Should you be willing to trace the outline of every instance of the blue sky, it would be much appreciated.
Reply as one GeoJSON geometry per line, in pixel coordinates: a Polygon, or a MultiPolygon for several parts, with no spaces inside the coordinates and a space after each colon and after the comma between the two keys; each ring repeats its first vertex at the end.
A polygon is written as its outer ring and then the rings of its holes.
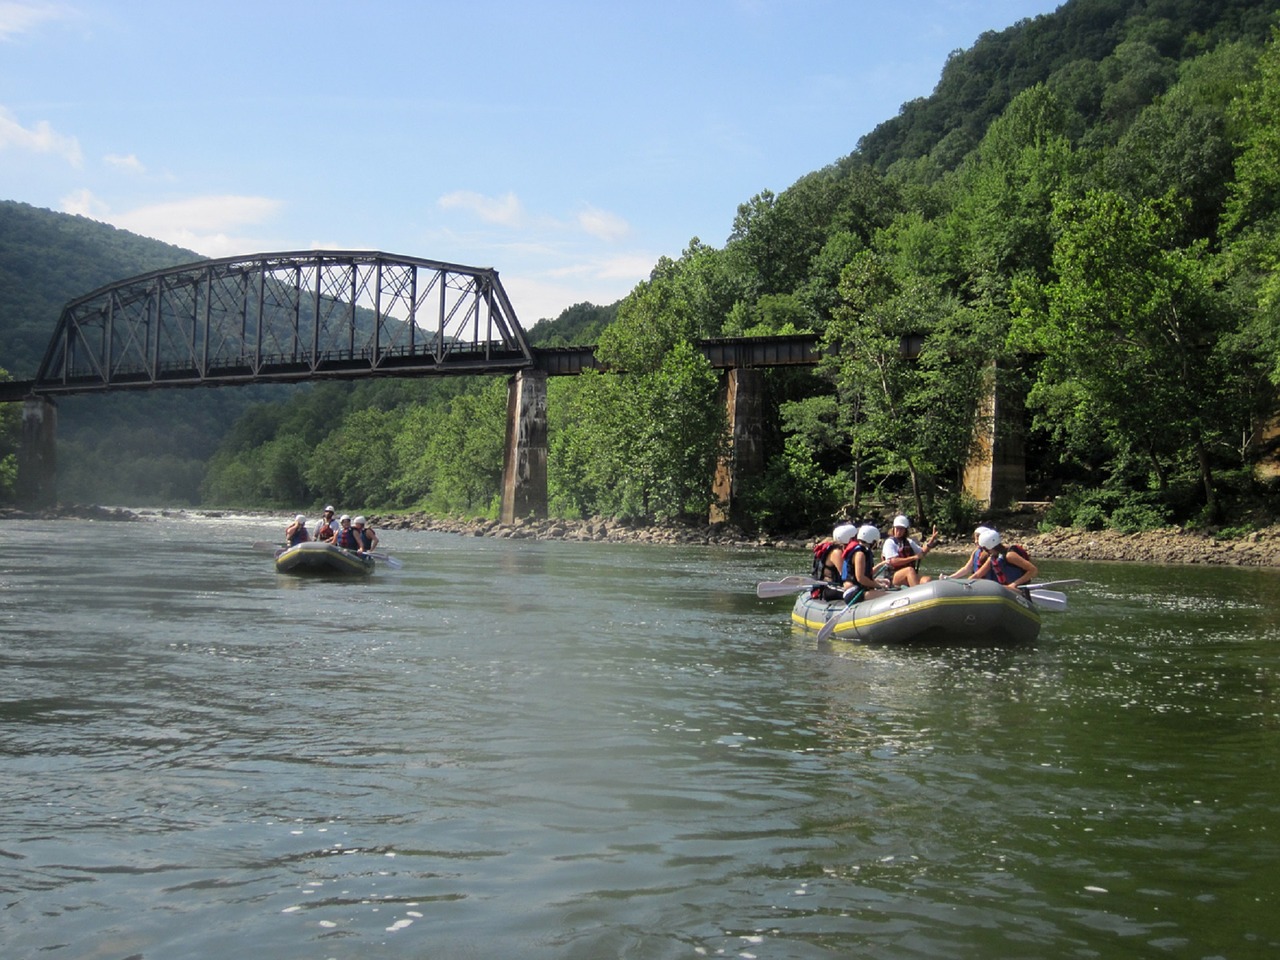
{"type": "Polygon", "coordinates": [[[855,149],[858,139],[910,100],[932,92],[949,52],[971,46],[979,35],[1058,8],[1059,0],[695,0],[515,2],[511,0],[332,2],[328,0],[0,0],[0,198],[83,215],[212,256],[320,248],[365,249],[496,268],[525,328],[578,302],[611,303],[630,291],[662,256],[678,257],[692,237],[723,246],[738,205],[765,189],[776,192],[855,149]]]}

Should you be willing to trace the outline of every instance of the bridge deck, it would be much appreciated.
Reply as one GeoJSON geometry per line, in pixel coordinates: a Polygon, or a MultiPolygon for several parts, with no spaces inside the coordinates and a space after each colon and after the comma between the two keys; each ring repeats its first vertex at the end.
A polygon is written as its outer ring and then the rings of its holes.
{"type": "MultiPolygon", "coordinates": [[[[376,365],[369,356],[337,351],[314,363],[269,356],[256,366],[247,359],[201,371],[192,365],[166,364],[151,370],[116,375],[108,381],[96,376],[73,377],[54,382],[31,380],[0,383],[0,402],[16,402],[31,396],[50,396],[112,391],[267,383],[293,383],[317,380],[351,380],[372,377],[405,377],[473,375],[511,375],[522,369],[538,369],[550,376],[573,376],[588,369],[605,370],[595,356],[595,346],[532,348],[532,362],[519,352],[488,349],[453,350],[447,363],[437,362],[433,357],[388,351],[376,365]]],[[[698,346],[714,368],[721,369],[775,366],[813,366],[822,358],[817,334],[796,334],[776,337],[719,338],[700,341],[698,346]]]]}

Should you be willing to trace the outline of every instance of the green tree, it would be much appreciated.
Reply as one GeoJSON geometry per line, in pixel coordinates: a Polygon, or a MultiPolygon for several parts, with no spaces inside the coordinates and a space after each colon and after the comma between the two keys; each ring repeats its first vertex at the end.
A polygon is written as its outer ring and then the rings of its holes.
{"type": "Polygon", "coordinates": [[[1229,318],[1213,286],[1211,268],[1202,242],[1184,248],[1176,245],[1186,207],[1167,201],[1130,201],[1114,193],[1096,191],[1077,201],[1064,201],[1055,214],[1060,234],[1053,258],[1057,279],[1045,287],[1039,305],[1028,296],[1013,335],[1020,344],[1045,355],[1040,376],[1027,401],[1031,406],[1049,410],[1049,397],[1080,404],[1076,420],[1093,419],[1114,449],[1145,454],[1161,491],[1167,488],[1169,464],[1180,460],[1192,462],[1202,485],[1204,501],[1211,517],[1218,511],[1210,446],[1247,422],[1247,403],[1241,404],[1239,369],[1248,359],[1230,351],[1229,318]]]}
{"type": "Polygon", "coordinates": [[[865,465],[881,480],[906,473],[917,518],[929,518],[940,475],[956,474],[967,455],[972,436],[973,417],[986,360],[994,356],[993,338],[982,330],[974,314],[937,290],[936,285],[915,275],[895,276],[885,256],[867,251],[856,256],[845,272],[840,288],[844,301],[823,339],[834,355],[827,368],[833,374],[852,440],[856,485],[853,500],[855,510],[861,498],[861,472],[865,465]],[[923,350],[913,358],[902,349],[905,339],[925,333],[923,350]]]}
{"type": "Polygon", "coordinates": [[[620,303],[616,321],[600,333],[596,353],[600,361],[616,370],[631,373],[652,372],[660,367],[667,352],[681,341],[692,342],[719,335],[733,305],[744,296],[740,279],[730,256],[704,244],[695,236],[679,260],[661,257],[647,281],[641,283],[620,303]]]}
{"type": "Polygon", "coordinates": [[[507,385],[502,379],[491,379],[480,388],[454,398],[445,415],[435,420],[431,427],[425,457],[432,464],[429,504],[436,511],[453,514],[477,514],[496,515],[501,491],[507,408],[507,385]]]}
{"type": "MultiPolygon", "coordinates": [[[[305,485],[320,498],[359,506],[361,510],[383,508],[395,502],[393,484],[398,468],[395,458],[395,439],[400,417],[400,413],[373,409],[361,409],[350,412],[323,445],[316,449],[299,451],[305,485]]],[[[278,497],[280,488],[272,484],[272,490],[278,497]]]]}
{"type": "Polygon", "coordinates": [[[1222,234],[1232,277],[1242,290],[1240,297],[1249,307],[1251,329],[1249,335],[1266,358],[1272,384],[1280,385],[1280,27],[1275,27],[1270,41],[1257,62],[1258,78],[1244,86],[1230,113],[1241,132],[1241,147],[1222,220],[1222,234]]]}
{"type": "Polygon", "coordinates": [[[723,448],[725,419],[718,395],[718,379],[705,357],[687,342],[678,342],[666,353],[657,371],[621,375],[587,372],[572,389],[557,390],[551,432],[548,472],[550,496],[556,508],[581,515],[601,514],[664,520],[703,516],[709,511],[715,466],[723,448]]]}

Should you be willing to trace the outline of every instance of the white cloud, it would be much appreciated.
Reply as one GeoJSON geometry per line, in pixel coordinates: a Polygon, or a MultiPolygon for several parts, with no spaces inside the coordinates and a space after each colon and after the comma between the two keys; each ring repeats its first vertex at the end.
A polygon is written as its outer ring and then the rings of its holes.
{"type": "Polygon", "coordinates": [[[563,278],[574,277],[588,278],[605,282],[624,281],[628,283],[627,292],[637,283],[648,278],[657,260],[655,256],[639,253],[633,253],[578,262],[549,270],[550,275],[563,278]]]}
{"type": "Polygon", "coordinates": [[[627,221],[613,213],[594,207],[588,207],[578,213],[577,221],[580,228],[589,235],[607,242],[616,242],[626,237],[631,229],[627,221]]]}
{"type": "Polygon", "coordinates": [[[272,218],[283,207],[280,201],[262,197],[227,195],[204,196],[140,207],[133,210],[116,213],[86,189],[62,198],[63,212],[82,214],[132,232],[189,249],[206,256],[219,257],[259,251],[270,248],[259,239],[231,234],[231,230],[262,223],[272,218]]]}
{"type": "Polygon", "coordinates": [[[110,166],[135,173],[145,173],[147,168],[140,162],[136,155],[131,154],[127,155],[109,154],[104,156],[103,161],[110,166]]]}
{"type": "Polygon", "coordinates": [[[45,21],[60,19],[66,15],[62,5],[49,3],[16,2],[16,0],[0,0],[0,41],[8,40],[19,34],[25,33],[45,21]]]}
{"type": "Polygon", "coordinates": [[[82,189],[62,198],[60,203],[61,211],[73,215],[80,215],[94,219],[105,221],[108,210],[107,205],[99,200],[87,189],[82,189]]]}
{"type": "Polygon", "coordinates": [[[523,224],[525,216],[522,204],[513,191],[499,197],[492,197],[471,191],[459,190],[444,195],[438,199],[439,206],[445,209],[460,209],[469,212],[485,221],[511,227],[517,227],[523,224]]]}
{"type": "Polygon", "coordinates": [[[81,149],[76,138],[57,133],[47,121],[41,121],[31,128],[22,127],[7,108],[0,106],[0,151],[9,147],[39,153],[49,153],[61,156],[74,167],[81,167],[83,159],[81,149]]]}

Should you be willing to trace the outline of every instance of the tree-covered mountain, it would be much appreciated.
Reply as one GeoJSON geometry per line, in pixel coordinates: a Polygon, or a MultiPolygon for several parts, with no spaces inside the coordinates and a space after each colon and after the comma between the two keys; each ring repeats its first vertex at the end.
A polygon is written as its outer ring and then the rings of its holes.
{"type": "Polygon", "coordinates": [[[898,163],[927,158],[943,169],[952,169],[976,147],[990,125],[1021,92],[1043,82],[1076,114],[1075,121],[1088,129],[1125,126],[1135,113],[1161,93],[1175,77],[1176,65],[1206,52],[1226,41],[1265,38],[1277,6],[1274,2],[1242,0],[1070,0],[1053,13],[1026,19],[1005,30],[984,32],[971,48],[951,53],[932,95],[904,103],[898,116],[884,121],[859,141],[856,154],[882,173],[898,163]]]}
{"type": "MultiPolygon", "coordinates": [[[[59,493],[64,500],[115,503],[197,503],[208,460],[218,448],[228,427],[252,404],[284,395],[278,387],[246,390],[189,390],[72,396],[59,398],[59,493]]],[[[105,285],[139,274],[203,259],[195,253],[82,217],[58,213],[11,201],[0,201],[0,366],[15,379],[33,379],[65,304],[105,285]]],[[[13,458],[12,434],[0,458],[13,458]]]]}
{"type": "Polygon", "coordinates": [[[594,344],[604,329],[617,317],[617,304],[601,306],[585,302],[567,307],[557,318],[540,320],[527,333],[532,344],[543,347],[578,346],[594,344]]]}
{"type": "Polygon", "coordinates": [[[135,275],[202,259],[191,251],[140,236],[85,217],[56,213],[13,201],[0,201],[0,365],[19,381],[34,377],[65,303],[102,286],[135,275]]]}

